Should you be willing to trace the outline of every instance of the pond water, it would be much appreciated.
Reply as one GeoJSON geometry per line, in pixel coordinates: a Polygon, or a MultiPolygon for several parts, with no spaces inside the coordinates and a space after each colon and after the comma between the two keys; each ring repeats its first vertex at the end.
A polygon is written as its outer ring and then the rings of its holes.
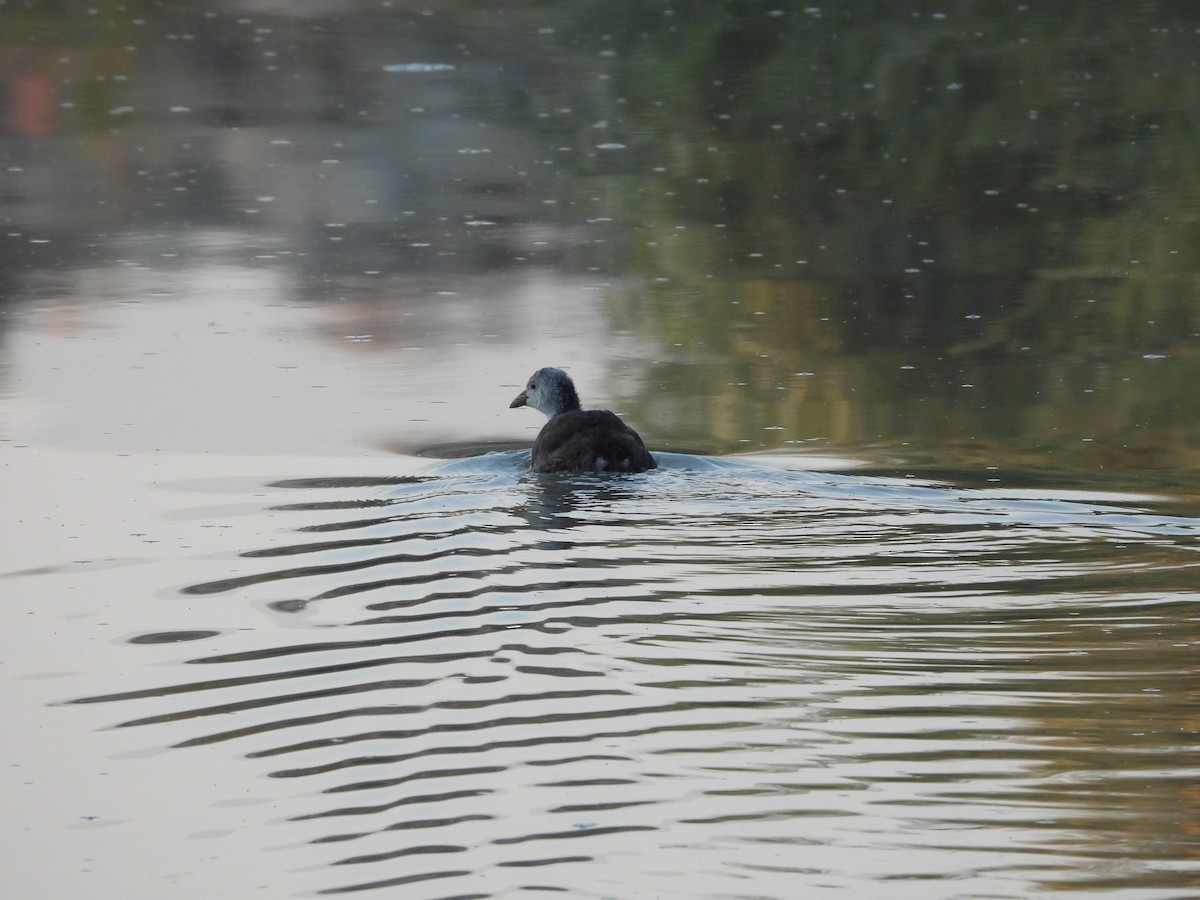
{"type": "Polygon", "coordinates": [[[1196,117],[1200,15],[1175,3],[1099,4],[1054,11],[1019,5],[668,3],[363,4],[323,2],[0,8],[0,654],[9,713],[0,868],[12,896],[304,896],[692,898],[1089,896],[1126,900],[1180,900],[1200,893],[1200,575],[1200,310],[1196,117]],[[539,476],[527,467],[540,416],[507,405],[531,371],[549,363],[570,369],[587,405],[615,408],[642,433],[661,466],[636,476],[539,476]]]}

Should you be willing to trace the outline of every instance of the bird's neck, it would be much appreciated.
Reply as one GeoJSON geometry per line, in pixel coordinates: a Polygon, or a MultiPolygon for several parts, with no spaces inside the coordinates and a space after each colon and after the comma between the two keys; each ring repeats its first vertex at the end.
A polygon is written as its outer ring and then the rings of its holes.
{"type": "Polygon", "coordinates": [[[547,413],[549,421],[560,415],[569,412],[578,411],[582,408],[578,395],[573,386],[567,385],[562,388],[557,399],[559,401],[552,412],[547,413]]]}

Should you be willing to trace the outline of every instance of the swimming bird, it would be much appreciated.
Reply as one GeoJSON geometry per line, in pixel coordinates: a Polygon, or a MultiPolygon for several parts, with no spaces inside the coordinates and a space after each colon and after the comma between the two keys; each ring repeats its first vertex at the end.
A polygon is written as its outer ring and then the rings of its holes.
{"type": "Polygon", "coordinates": [[[532,469],[540,473],[559,472],[579,473],[598,472],[641,472],[658,467],[656,462],[637,433],[609,410],[583,410],[573,380],[562,369],[548,367],[540,369],[531,376],[524,389],[510,404],[510,408],[529,406],[544,413],[549,418],[535,439],[532,451],[532,469]]]}

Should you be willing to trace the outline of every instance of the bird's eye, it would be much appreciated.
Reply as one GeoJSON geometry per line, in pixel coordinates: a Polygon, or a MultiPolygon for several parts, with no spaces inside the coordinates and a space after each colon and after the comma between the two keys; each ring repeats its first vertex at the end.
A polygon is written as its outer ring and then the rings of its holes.
{"type": "Polygon", "coordinates": [[[531,382],[528,387],[529,390],[536,390],[536,383],[532,382],[531,382]]]}

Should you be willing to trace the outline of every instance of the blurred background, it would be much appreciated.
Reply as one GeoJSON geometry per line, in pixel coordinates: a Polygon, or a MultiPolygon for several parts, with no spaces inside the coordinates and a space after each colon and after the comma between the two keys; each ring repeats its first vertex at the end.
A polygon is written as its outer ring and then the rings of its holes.
{"type": "Polygon", "coordinates": [[[528,370],[551,363],[572,369],[587,405],[610,405],[630,417],[654,447],[710,451],[811,450],[971,471],[1053,468],[1062,478],[1131,472],[1177,480],[1194,468],[1200,416],[1197,272],[1200,196],[1200,11],[1180,2],[1044,4],[949,2],[503,2],[17,2],[0,6],[0,427],[13,437],[107,451],[372,452],[530,438],[537,418],[505,407],[528,370]]]}

